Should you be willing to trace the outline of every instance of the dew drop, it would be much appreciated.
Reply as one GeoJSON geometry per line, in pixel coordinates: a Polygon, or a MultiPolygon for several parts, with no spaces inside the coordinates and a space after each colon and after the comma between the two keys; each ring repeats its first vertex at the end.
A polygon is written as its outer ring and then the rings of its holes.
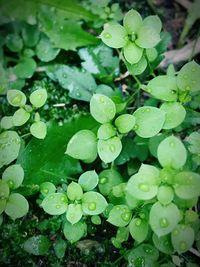
{"type": "Polygon", "coordinates": [[[131,217],[131,213],[129,212],[125,212],[123,213],[122,213],[121,217],[124,221],[128,222],[129,221],[131,217]]]}
{"type": "Polygon", "coordinates": [[[192,72],[195,72],[196,70],[195,66],[193,69],[192,67],[192,72]]]}
{"type": "Polygon", "coordinates": [[[187,85],[185,89],[188,91],[192,88],[188,85],[188,87],[187,85]]]}
{"type": "Polygon", "coordinates": [[[105,101],[104,97],[102,95],[99,99],[101,103],[104,103],[105,101]]]}
{"type": "Polygon", "coordinates": [[[109,148],[111,152],[115,152],[115,146],[114,145],[110,145],[109,148]]]}
{"type": "Polygon", "coordinates": [[[144,110],[147,112],[149,112],[151,110],[148,108],[144,110]]]}
{"type": "Polygon", "coordinates": [[[185,241],[181,241],[179,247],[181,251],[183,251],[187,250],[187,245],[185,241]]]}
{"type": "Polygon", "coordinates": [[[51,197],[50,195],[50,199],[54,199],[54,198],[53,194],[51,197]]]}
{"type": "Polygon", "coordinates": [[[176,236],[180,233],[179,232],[178,230],[174,230],[173,233],[174,236],[176,236]]]}
{"type": "Polygon", "coordinates": [[[50,191],[46,188],[41,191],[46,194],[50,191]]]}
{"type": "Polygon", "coordinates": [[[96,203],[94,202],[92,202],[88,204],[88,209],[92,211],[94,211],[96,208],[96,203]]]}
{"type": "Polygon", "coordinates": [[[168,220],[165,218],[161,218],[160,221],[160,226],[163,228],[165,228],[169,226],[168,220]]]}
{"type": "Polygon", "coordinates": [[[150,189],[148,184],[142,183],[140,184],[139,185],[139,189],[144,192],[148,192],[150,189]]]}
{"type": "Polygon", "coordinates": [[[61,206],[60,205],[56,205],[56,209],[60,209],[61,206]]]}
{"type": "Polygon", "coordinates": [[[137,226],[140,226],[142,222],[142,220],[141,219],[137,219],[135,222],[136,227],[137,226]]]}
{"type": "Polygon", "coordinates": [[[65,197],[63,195],[61,198],[62,203],[63,202],[65,202],[65,197]]]}
{"type": "Polygon", "coordinates": [[[81,96],[81,93],[80,92],[76,92],[76,96],[79,97],[81,96]]]}
{"type": "Polygon", "coordinates": [[[175,147],[175,143],[174,142],[170,142],[170,147],[175,147]]]}
{"type": "Polygon", "coordinates": [[[108,179],[106,177],[102,177],[100,180],[100,184],[105,184],[106,183],[108,179]]]}
{"type": "Polygon", "coordinates": [[[112,36],[109,32],[105,32],[103,35],[103,36],[105,39],[109,39],[113,37],[112,36]]]}

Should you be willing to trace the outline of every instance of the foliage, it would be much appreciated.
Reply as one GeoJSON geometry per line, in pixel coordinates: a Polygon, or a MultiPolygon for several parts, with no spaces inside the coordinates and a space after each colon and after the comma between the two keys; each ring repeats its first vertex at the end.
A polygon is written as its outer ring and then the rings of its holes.
{"type": "MultiPolygon", "coordinates": [[[[111,264],[122,266],[122,261],[129,266],[174,266],[175,259],[182,259],[194,245],[199,249],[199,234],[198,199],[200,195],[199,154],[199,100],[200,66],[195,60],[189,61],[176,71],[174,65],[169,65],[165,75],[156,69],[162,59],[169,40],[167,33],[161,32],[162,24],[158,16],[151,15],[144,18],[134,9],[129,10],[123,17],[119,4],[108,0],[96,2],[88,0],[71,2],[52,0],[26,1],[20,0],[21,8],[16,6],[16,1],[1,1],[1,31],[3,37],[0,41],[0,60],[2,116],[0,126],[0,165],[2,176],[0,183],[0,224],[2,224],[2,236],[10,224],[19,227],[30,220],[30,216],[38,216],[33,231],[28,231],[27,237],[19,238],[20,247],[24,250],[20,258],[26,253],[45,258],[52,254],[58,265],[66,264],[65,255],[77,247],[88,259],[93,247],[99,248],[101,243],[104,250],[100,256],[105,254],[107,245],[116,250],[122,255],[111,264]],[[131,76],[120,75],[126,68],[131,76]],[[15,221],[14,225],[3,212],[15,221]],[[16,220],[26,215],[23,221],[16,220]],[[123,18],[123,25],[119,24],[123,18]]],[[[105,260],[100,262],[104,266],[110,266],[105,260]]],[[[6,251],[2,263],[6,262],[6,251]]]]}

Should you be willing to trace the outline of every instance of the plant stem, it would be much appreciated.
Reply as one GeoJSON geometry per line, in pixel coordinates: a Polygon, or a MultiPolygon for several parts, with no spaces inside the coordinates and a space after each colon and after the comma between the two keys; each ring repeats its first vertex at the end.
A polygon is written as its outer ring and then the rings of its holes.
{"type": "Polygon", "coordinates": [[[20,137],[23,138],[31,135],[31,133],[27,133],[23,135],[20,137]]]}

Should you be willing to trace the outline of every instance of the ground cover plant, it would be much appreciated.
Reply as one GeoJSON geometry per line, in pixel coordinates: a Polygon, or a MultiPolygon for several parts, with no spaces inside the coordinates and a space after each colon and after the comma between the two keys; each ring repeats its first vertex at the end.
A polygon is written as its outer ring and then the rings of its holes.
{"type": "Polygon", "coordinates": [[[200,230],[199,209],[200,183],[200,134],[199,130],[200,118],[200,68],[198,54],[199,30],[191,28],[198,23],[199,16],[196,12],[199,6],[199,1],[189,2],[187,12],[176,3],[145,1],[96,1],[88,0],[76,1],[40,0],[36,1],[28,0],[11,1],[0,0],[0,91],[1,97],[0,146],[0,161],[1,177],[0,184],[1,266],[20,266],[25,263],[31,266],[104,266],[167,267],[180,266],[193,267],[198,266],[200,255],[200,230]],[[170,6],[183,19],[179,34],[179,40],[166,30],[166,23],[164,14],[170,6]],[[185,55],[177,62],[184,48],[186,51],[191,38],[192,47],[186,60],[185,55]],[[165,53],[170,46],[173,50],[177,47],[171,59],[165,53]]]}

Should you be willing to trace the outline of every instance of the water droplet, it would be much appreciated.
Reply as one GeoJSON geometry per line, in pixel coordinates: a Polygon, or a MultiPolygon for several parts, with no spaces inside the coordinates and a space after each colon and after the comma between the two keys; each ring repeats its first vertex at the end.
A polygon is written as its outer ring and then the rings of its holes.
{"type": "Polygon", "coordinates": [[[63,77],[64,78],[68,77],[67,76],[64,72],[63,77]]]}
{"type": "Polygon", "coordinates": [[[173,141],[171,142],[170,143],[170,147],[175,147],[175,143],[173,141]]]}
{"type": "Polygon", "coordinates": [[[104,103],[105,101],[105,99],[102,95],[99,99],[101,103],[104,103]]]}
{"type": "Polygon", "coordinates": [[[188,85],[188,87],[187,85],[185,89],[188,91],[192,88],[188,85]]]}
{"type": "Polygon", "coordinates": [[[194,68],[192,68],[192,72],[195,72],[197,70],[194,66],[194,68]]]}
{"type": "Polygon", "coordinates": [[[115,146],[113,144],[109,146],[109,148],[111,152],[115,152],[115,146]]]}
{"type": "Polygon", "coordinates": [[[188,79],[188,75],[184,75],[183,77],[184,79],[188,79]]]}
{"type": "Polygon", "coordinates": [[[113,36],[108,32],[105,32],[104,34],[103,32],[103,36],[105,39],[109,39],[113,36]]]}
{"type": "Polygon", "coordinates": [[[144,249],[147,254],[152,254],[153,252],[154,251],[150,248],[147,247],[144,249]]]}
{"type": "Polygon", "coordinates": [[[8,183],[10,188],[13,188],[14,186],[14,182],[11,180],[9,180],[8,183]]]}
{"type": "Polygon", "coordinates": [[[141,219],[137,219],[135,222],[136,227],[137,226],[140,226],[142,222],[142,220],[141,219]]]}
{"type": "Polygon", "coordinates": [[[56,205],[56,209],[60,209],[61,206],[60,205],[56,205]]]}
{"type": "Polygon", "coordinates": [[[148,108],[146,108],[145,111],[148,112],[151,110],[148,108]]]}
{"type": "Polygon", "coordinates": [[[54,199],[54,198],[53,194],[51,197],[50,195],[50,199],[54,199]]]}
{"type": "Polygon", "coordinates": [[[139,185],[139,189],[144,192],[149,192],[150,189],[148,184],[142,183],[140,184],[139,185]]]}
{"type": "Polygon", "coordinates": [[[61,198],[61,202],[65,202],[65,197],[63,195],[61,198]]]}
{"type": "Polygon", "coordinates": [[[45,194],[46,194],[50,191],[46,188],[41,191],[45,194]]]}
{"type": "Polygon", "coordinates": [[[183,251],[187,250],[187,245],[185,241],[181,241],[179,247],[181,251],[183,251]]]}
{"type": "Polygon", "coordinates": [[[133,130],[138,130],[139,129],[139,125],[135,124],[135,127],[134,125],[133,130]]]}
{"type": "Polygon", "coordinates": [[[92,202],[88,204],[88,209],[92,211],[94,211],[96,208],[96,203],[94,202],[92,202]]]}
{"type": "Polygon", "coordinates": [[[168,220],[165,218],[161,218],[160,221],[160,226],[163,228],[165,228],[169,226],[168,220]]]}
{"type": "Polygon", "coordinates": [[[179,231],[178,230],[174,230],[173,233],[173,235],[177,236],[179,233],[179,231]]]}
{"type": "Polygon", "coordinates": [[[181,229],[183,230],[187,227],[185,225],[181,225],[181,229]]]}
{"type": "Polygon", "coordinates": [[[104,184],[109,180],[105,177],[102,177],[100,180],[100,184],[104,184]]]}
{"type": "Polygon", "coordinates": [[[79,97],[81,96],[81,93],[80,92],[76,92],[76,96],[79,97]]]}
{"type": "Polygon", "coordinates": [[[141,219],[145,219],[146,217],[145,213],[140,213],[139,215],[141,219]]]}
{"type": "Polygon", "coordinates": [[[129,212],[125,212],[123,213],[122,213],[121,217],[124,221],[128,222],[129,221],[131,217],[131,213],[129,212]]]}

